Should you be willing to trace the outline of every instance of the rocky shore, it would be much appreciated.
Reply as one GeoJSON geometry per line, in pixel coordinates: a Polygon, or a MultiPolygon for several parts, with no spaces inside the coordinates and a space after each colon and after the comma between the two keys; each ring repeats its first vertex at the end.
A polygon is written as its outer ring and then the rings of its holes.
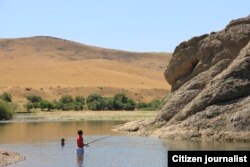
{"type": "Polygon", "coordinates": [[[0,149],[0,167],[4,167],[8,165],[13,164],[19,161],[21,161],[25,159],[24,157],[17,153],[5,150],[0,149]]]}

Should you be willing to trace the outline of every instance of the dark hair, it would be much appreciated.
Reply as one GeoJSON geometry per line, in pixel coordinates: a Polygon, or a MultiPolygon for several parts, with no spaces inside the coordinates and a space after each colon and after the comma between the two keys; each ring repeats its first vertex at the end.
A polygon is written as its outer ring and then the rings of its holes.
{"type": "Polygon", "coordinates": [[[83,133],[82,129],[81,131],[80,129],[78,132],[78,135],[82,135],[83,133]]]}

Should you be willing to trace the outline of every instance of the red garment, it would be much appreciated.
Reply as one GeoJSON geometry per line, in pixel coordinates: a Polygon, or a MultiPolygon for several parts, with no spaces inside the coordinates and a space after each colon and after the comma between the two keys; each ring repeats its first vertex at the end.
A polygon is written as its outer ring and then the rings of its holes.
{"type": "Polygon", "coordinates": [[[76,140],[77,140],[77,147],[82,148],[83,148],[84,144],[83,137],[82,136],[78,136],[76,140]]]}

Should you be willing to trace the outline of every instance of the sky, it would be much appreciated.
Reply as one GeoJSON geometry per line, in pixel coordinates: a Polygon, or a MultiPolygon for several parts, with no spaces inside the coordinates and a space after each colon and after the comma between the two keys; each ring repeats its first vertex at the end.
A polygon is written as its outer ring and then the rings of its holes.
{"type": "Polygon", "coordinates": [[[51,36],[71,40],[82,43],[101,47],[140,52],[147,52],[151,51],[158,52],[172,52],[177,45],[181,42],[203,34],[221,30],[228,24],[230,20],[250,15],[250,0],[0,0],[0,38],[12,38],[38,36],[51,36]]]}

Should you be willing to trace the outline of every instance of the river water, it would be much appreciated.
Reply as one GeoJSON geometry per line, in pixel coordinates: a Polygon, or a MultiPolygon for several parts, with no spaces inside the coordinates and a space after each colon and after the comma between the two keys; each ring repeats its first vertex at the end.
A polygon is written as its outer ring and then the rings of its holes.
{"type": "Polygon", "coordinates": [[[149,137],[141,137],[129,136],[111,131],[114,126],[123,122],[105,121],[68,121],[64,122],[27,122],[5,123],[0,123],[0,148],[6,149],[17,152],[25,156],[26,160],[10,166],[15,167],[101,167],[167,167],[167,151],[170,150],[250,150],[250,144],[244,143],[230,143],[189,141],[165,140],[149,137]],[[79,129],[83,129],[85,136],[85,142],[89,142],[108,136],[109,137],[91,144],[86,148],[84,157],[77,157],[75,151],[76,144],[75,141],[76,134],[79,129]],[[60,141],[61,138],[65,138],[66,142],[65,146],[61,148],[60,141]]]}

